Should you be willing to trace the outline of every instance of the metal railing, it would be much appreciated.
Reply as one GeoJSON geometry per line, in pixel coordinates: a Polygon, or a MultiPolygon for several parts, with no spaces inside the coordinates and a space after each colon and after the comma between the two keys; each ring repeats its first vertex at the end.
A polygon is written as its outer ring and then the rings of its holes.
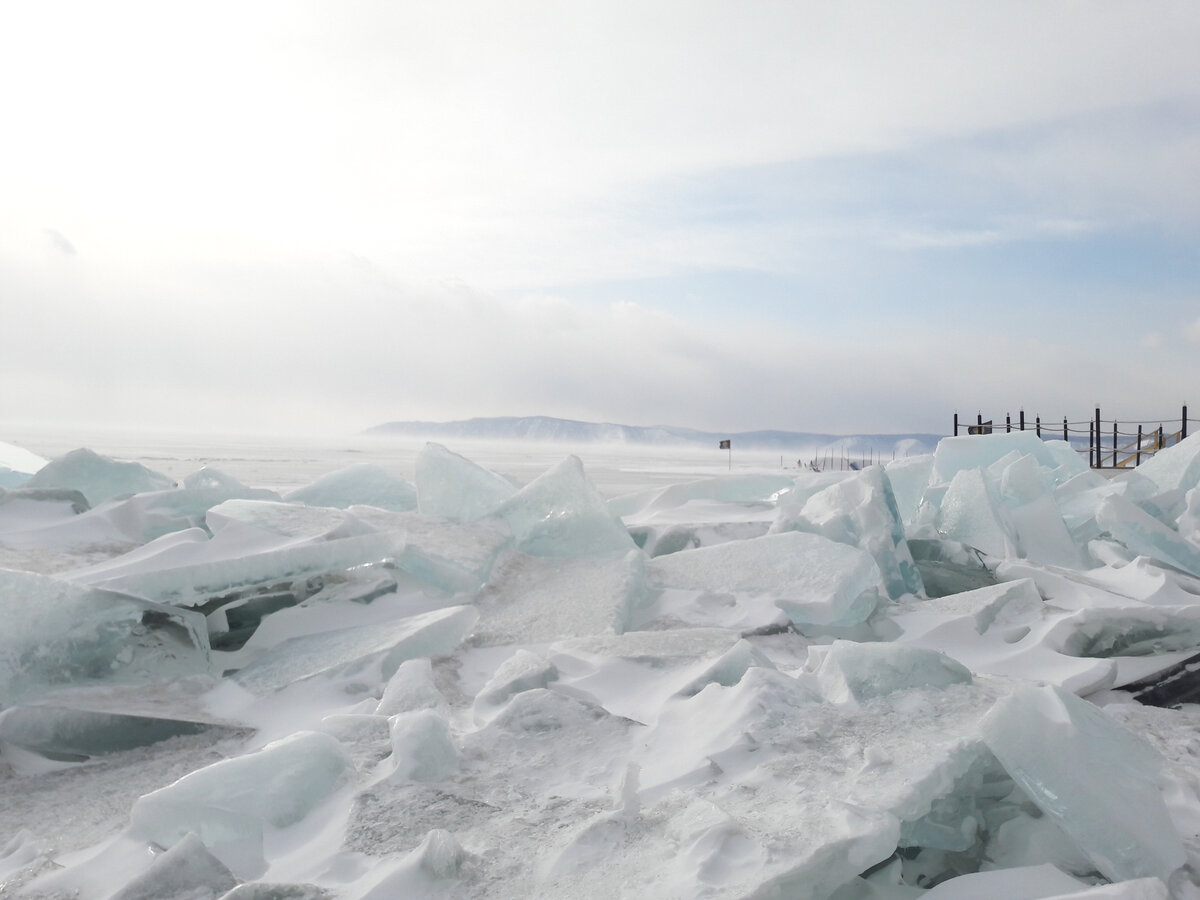
{"type": "Polygon", "coordinates": [[[974,424],[961,424],[957,411],[954,415],[954,435],[958,436],[963,427],[968,434],[1006,433],[1031,430],[1044,439],[1061,439],[1067,442],[1080,454],[1087,453],[1091,468],[1131,469],[1151,458],[1160,450],[1178,443],[1188,436],[1188,406],[1183,405],[1180,419],[1138,420],[1119,422],[1102,418],[1100,408],[1096,407],[1092,419],[1072,422],[1065,416],[1060,423],[1044,423],[1038,415],[1030,428],[1022,409],[1016,423],[1008,413],[1002,425],[989,420],[985,422],[980,412],[974,424]]]}

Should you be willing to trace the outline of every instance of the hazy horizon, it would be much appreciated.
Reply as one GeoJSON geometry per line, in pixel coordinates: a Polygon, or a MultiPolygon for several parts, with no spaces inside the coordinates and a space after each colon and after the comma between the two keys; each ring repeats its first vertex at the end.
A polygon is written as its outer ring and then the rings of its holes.
{"type": "Polygon", "coordinates": [[[124,0],[108,4],[29,4],[9,10],[0,45],[0,74],[13,86],[0,101],[10,138],[0,150],[0,281],[6,345],[0,359],[0,425],[345,435],[386,421],[539,414],[588,421],[678,423],[708,431],[939,432],[955,412],[1084,418],[1096,404],[1122,420],[1173,414],[1190,398],[1172,392],[1200,381],[1200,90],[1200,6],[986,2],[731,4],[712,2],[512,4],[162,4],[124,0]]]}

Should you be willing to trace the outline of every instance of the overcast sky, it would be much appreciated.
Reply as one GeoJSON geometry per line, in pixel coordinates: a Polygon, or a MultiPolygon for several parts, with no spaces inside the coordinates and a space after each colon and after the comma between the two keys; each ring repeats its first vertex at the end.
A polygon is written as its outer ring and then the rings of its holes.
{"type": "Polygon", "coordinates": [[[1181,403],[1200,403],[1200,3],[1182,2],[894,2],[599,0],[127,3],[2,3],[0,11],[0,429],[44,424],[231,431],[349,433],[384,421],[537,414],[632,424],[668,424],[729,431],[769,428],[835,432],[946,431],[953,413],[1088,418],[1095,403],[1125,418],[1177,417],[1181,403]]]}

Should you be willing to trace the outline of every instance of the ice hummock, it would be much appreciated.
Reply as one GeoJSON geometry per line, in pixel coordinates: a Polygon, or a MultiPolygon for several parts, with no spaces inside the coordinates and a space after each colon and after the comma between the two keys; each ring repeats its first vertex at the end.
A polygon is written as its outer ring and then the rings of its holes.
{"type": "Polygon", "coordinates": [[[419,510],[424,513],[458,521],[473,521],[491,513],[518,490],[506,478],[482,467],[439,444],[430,442],[426,444],[416,458],[416,487],[419,510]]]}
{"type": "Polygon", "coordinates": [[[91,505],[96,506],[109,500],[145,492],[169,489],[176,485],[172,480],[135,462],[123,462],[98,454],[86,447],[72,451],[40,468],[23,486],[30,488],[64,488],[78,490],[85,495],[91,505]]]}
{"type": "Polygon", "coordinates": [[[572,455],[521,489],[497,508],[494,514],[508,524],[514,536],[516,549],[533,556],[564,557],[626,552],[635,548],[623,523],[610,512],[604,500],[586,478],[581,461],[572,455]]]}
{"type": "Polygon", "coordinates": [[[434,469],[415,479],[420,510],[285,504],[212,471],[79,514],[59,500],[9,504],[0,543],[26,540],[79,560],[55,578],[15,573],[64,594],[67,624],[86,625],[99,597],[120,596],[129,611],[187,606],[162,609],[216,642],[200,679],[150,653],[141,671],[38,683],[0,715],[0,882],[41,892],[76,891],[83,900],[181,890],[215,893],[242,878],[229,897],[489,897],[791,896],[835,900],[1031,896],[1195,897],[1200,860],[1200,780],[1193,710],[1152,710],[1109,688],[1172,669],[1200,651],[1200,578],[1184,573],[1174,552],[1192,534],[1190,490],[1133,473],[1106,479],[1081,467],[1072,450],[1003,437],[959,439],[932,456],[856,473],[685,475],[606,502],[572,459],[518,490],[444,448],[426,448],[434,469]],[[100,560],[63,539],[70,531],[124,541],[100,560]],[[907,548],[924,590],[884,574],[907,548]],[[115,796],[93,827],[54,828],[77,805],[86,816],[115,796]],[[1130,749],[1131,731],[1153,739],[1155,750],[1130,749]]]}
{"type": "Polygon", "coordinates": [[[887,595],[877,564],[866,551],[815,534],[793,531],[684,551],[653,559],[646,565],[649,579],[663,588],[691,592],[659,601],[660,613],[694,625],[752,628],[776,622],[780,611],[797,626],[851,626],[867,620],[887,595]]]}

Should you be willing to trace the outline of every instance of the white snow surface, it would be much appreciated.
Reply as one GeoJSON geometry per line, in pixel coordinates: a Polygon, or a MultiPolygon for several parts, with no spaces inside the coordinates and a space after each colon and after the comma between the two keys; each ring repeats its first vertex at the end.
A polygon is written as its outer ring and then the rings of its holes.
{"type": "MultiPolygon", "coordinates": [[[[57,445],[42,489],[9,489],[0,517],[0,896],[43,898],[347,898],[779,898],[783,900],[955,900],[959,898],[1200,898],[1200,706],[1142,706],[1126,688],[1200,654],[1200,474],[1194,441],[1160,452],[1146,472],[1098,476],[1062,447],[1024,434],[946,439],[936,452],[853,473],[788,470],[765,453],[734,463],[722,452],[588,448],[584,460],[545,450],[369,444],[355,450],[160,445],[134,453],[68,453],[57,445]]],[[[32,474],[37,455],[0,443],[0,468],[32,474]]]]}

